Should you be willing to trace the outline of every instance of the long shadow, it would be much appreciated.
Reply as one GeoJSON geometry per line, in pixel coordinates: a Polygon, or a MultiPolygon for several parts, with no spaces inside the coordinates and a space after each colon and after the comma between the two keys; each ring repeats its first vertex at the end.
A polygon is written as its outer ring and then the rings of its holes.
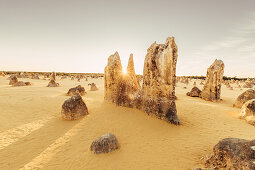
{"type": "Polygon", "coordinates": [[[41,128],[35,131],[14,143],[8,146],[0,151],[0,169],[17,169],[23,167],[26,163],[30,162],[33,158],[37,156],[43,151],[57,139],[62,136],[69,130],[74,126],[79,123],[82,119],[74,121],[64,121],[60,119],[56,118],[53,118],[41,128]]]}

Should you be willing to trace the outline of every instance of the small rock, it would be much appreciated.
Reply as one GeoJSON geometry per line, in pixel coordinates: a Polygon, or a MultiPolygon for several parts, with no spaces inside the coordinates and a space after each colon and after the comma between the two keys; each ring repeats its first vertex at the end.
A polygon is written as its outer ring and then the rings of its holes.
{"type": "Polygon", "coordinates": [[[93,150],[95,154],[106,153],[111,152],[118,149],[119,148],[119,144],[117,138],[116,139],[115,135],[109,133],[104,135],[103,135],[94,141],[93,142],[90,148],[92,152],[93,150]]]}
{"type": "Polygon", "coordinates": [[[186,93],[187,96],[194,97],[200,97],[201,90],[197,87],[193,87],[190,92],[186,93]]]}
{"type": "Polygon", "coordinates": [[[77,85],[79,86],[69,89],[69,90],[67,94],[69,96],[71,96],[75,94],[78,94],[82,96],[86,93],[85,90],[85,88],[80,85],[77,85]]]}
{"type": "Polygon", "coordinates": [[[88,110],[86,105],[82,99],[82,97],[80,95],[76,94],[70,98],[66,100],[62,106],[62,112],[61,110],[62,118],[65,120],[74,120],[79,119],[79,118],[88,114],[88,110]]]}
{"type": "Polygon", "coordinates": [[[98,89],[95,83],[92,83],[91,86],[91,91],[97,91],[98,89]]]}

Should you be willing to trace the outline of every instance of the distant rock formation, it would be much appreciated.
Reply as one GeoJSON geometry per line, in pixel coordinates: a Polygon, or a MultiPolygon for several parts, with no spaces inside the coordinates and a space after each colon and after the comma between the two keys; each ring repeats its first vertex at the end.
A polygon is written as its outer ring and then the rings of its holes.
{"type": "Polygon", "coordinates": [[[54,72],[52,72],[50,79],[56,81],[56,73],[54,72]]]}
{"type": "Polygon", "coordinates": [[[220,100],[221,90],[221,84],[223,80],[224,66],[224,65],[223,61],[219,60],[215,60],[214,62],[207,70],[206,82],[203,89],[201,93],[201,98],[205,100],[212,101],[218,101],[220,100]]]}
{"type": "Polygon", "coordinates": [[[38,74],[32,74],[31,79],[38,79],[36,80],[40,79],[38,74]]]}
{"type": "Polygon", "coordinates": [[[203,158],[202,157],[202,162],[205,166],[206,168],[219,169],[231,169],[250,170],[254,170],[255,168],[254,159],[255,161],[255,140],[251,140],[251,141],[243,139],[233,138],[228,138],[221,140],[218,144],[214,146],[213,150],[213,154],[208,155],[203,158]]]}
{"type": "Polygon", "coordinates": [[[33,85],[29,82],[18,81],[18,82],[12,85],[13,87],[20,86],[29,86],[33,85]]]}
{"type": "Polygon", "coordinates": [[[90,148],[92,152],[93,150],[95,154],[106,153],[111,152],[118,149],[119,148],[119,144],[117,138],[116,139],[115,135],[109,133],[104,135],[103,135],[94,141],[93,142],[90,148]]]}
{"type": "Polygon", "coordinates": [[[10,80],[9,85],[12,85],[13,87],[20,86],[29,86],[32,84],[29,82],[18,81],[17,77],[15,76],[17,75],[14,75],[10,77],[10,80]]]}
{"type": "Polygon", "coordinates": [[[79,118],[88,114],[88,110],[86,105],[82,99],[82,97],[80,95],[76,94],[70,98],[66,100],[62,106],[62,109],[61,114],[63,119],[66,120],[74,120],[79,119],[79,118]]]}
{"type": "Polygon", "coordinates": [[[190,92],[186,93],[187,96],[194,97],[200,97],[201,91],[198,87],[193,87],[190,92]]]}
{"type": "Polygon", "coordinates": [[[47,86],[48,87],[59,87],[59,83],[56,83],[55,80],[50,80],[50,81],[47,86]]]}
{"type": "Polygon", "coordinates": [[[242,107],[240,114],[240,118],[244,119],[250,124],[254,126],[255,126],[255,99],[254,99],[247,101],[242,107]]]}
{"type": "Polygon", "coordinates": [[[243,88],[253,88],[254,85],[252,81],[248,80],[244,83],[243,88]]]}
{"type": "Polygon", "coordinates": [[[85,88],[80,85],[77,85],[79,86],[69,89],[68,93],[67,91],[67,96],[71,96],[75,94],[78,94],[82,96],[86,93],[85,90],[85,88]]]}
{"type": "Polygon", "coordinates": [[[18,80],[16,76],[14,75],[15,76],[10,76],[10,78],[9,85],[13,85],[19,82],[18,81],[18,80]]]}
{"type": "Polygon", "coordinates": [[[159,44],[153,43],[147,51],[147,54],[145,58],[143,76],[143,82],[142,89],[139,89],[139,85],[136,78],[135,73],[133,61],[133,55],[131,54],[129,59],[129,63],[127,69],[127,73],[125,76],[122,71],[122,67],[119,55],[117,52],[109,57],[107,66],[105,68],[105,100],[115,103],[117,105],[131,107],[135,107],[146,112],[146,113],[156,115],[158,118],[167,120],[167,121],[177,125],[180,124],[177,114],[175,102],[175,95],[176,73],[177,52],[178,50],[173,37],[167,39],[165,44],[159,44]]]}
{"type": "Polygon", "coordinates": [[[93,91],[97,91],[98,89],[95,83],[91,83],[91,85],[90,90],[93,91]]]}
{"type": "Polygon", "coordinates": [[[251,89],[247,90],[240,95],[238,97],[233,105],[233,107],[241,108],[246,102],[252,99],[255,99],[255,90],[251,89]]]}

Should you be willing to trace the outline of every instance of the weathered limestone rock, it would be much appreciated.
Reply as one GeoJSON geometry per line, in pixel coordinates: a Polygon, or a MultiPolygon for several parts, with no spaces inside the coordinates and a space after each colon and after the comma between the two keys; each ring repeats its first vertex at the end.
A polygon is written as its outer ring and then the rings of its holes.
{"type": "Polygon", "coordinates": [[[221,140],[218,144],[214,146],[213,150],[213,154],[212,154],[203,160],[203,162],[206,168],[223,169],[231,169],[254,170],[255,168],[255,162],[254,164],[255,158],[255,140],[250,140],[252,141],[242,139],[232,138],[228,138],[221,140]]]}
{"type": "Polygon", "coordinates": [[[127,68],[127,74],[130,78],[131,79],[131,83],[133,83],[133,87],[136,89],[139,89],[139,86],[135,72],[133,57],[133,54],[130,54],[130,55],[127,68]]]}
{"type": "Polygon", "coordinates": [[[198,87],[193,87],[190,92],[186,93],[187,96],[194,97],[200,97],[201,91],[198,87]]]}
{"type": "Polygon", "coordinates": [[[17,77],[15,76],[11,76],[10,78],[9,85],[13,85],[17,83],[18,81],[17,77]]]}
{"type": "Polygon", "coordinates": [[[49,85],[48,83],[47,87],[59,87],[59,83],[56,83],[55,80],[50,80],[49,85]]]}
{"type": "Polygon", "coordinates": [[[117,85],[122,77],[122,67],[120,57],[117,51],[115,54],[108,57],[108,63],[104,70],[104,99],[113,103],[117,103],[117,95],[118,87],[117,85]]]}
{"type": "Polygon", "coordinates": [[[82,97],[80,95],[76,94],[70,98],[66,100],[62,106],[62,109],[61,114],[63,119],[66,120],[74,120],[79,119],[79,118],[88,114],[88,110],[86,105],[82,99],[82,97]]]}
{"type": "Polygon", "coordinates": [[[95,83],[91,83],[91,89],[89,90],[93,91],[97,91],[98,89],[95,83]]]}
{"type": "Polygon", "coordinates": [[[71,96],[75,94],[78,94],[82,96],[86,93],[85,90],[85,88],[80,85],[77,85],[79,86],[69,89],[69,90],[67,94],[69,96],[71,96]]]}
{"type": "Polygon", "coordinates": [[[159,44],[153,43],[147,51],[147,54],[145,58],[143,76],[142,98],[143,108],[144,111],[149,114],[153,114],[162,119],[165,119],[170,122],[174,124],[179,124],[180,122],[177,116],[177,113],[175,101],[175,95],[176,73],[176,66],[178,54],[178,50],[173,37],[167,39],[165,44],[159,44]]]}
{"type": "Polygon", "coordinates": [[[156,115],[158,118],[167,120],[167,121],[177,125],[180,124],[177,114],[175,102],[175,94],[176,74],[177,50],[178,50],[173,37],[172,38],[168,38],[165,44],[159,44],[153,43],[147,51],[144,64],[143,83],[142,89],[139,91],[139,86],[135,77],[135,73],[134,68],[133,59],[132,55],[130,56],[127,75],[122,74],[122,67],[121,63],[120,58],[117,52],[109,57],[107,66],[105,68],[105,100],[110,101],[118,105],[130,107],[135,107],[146,112],[146,113],[156,115]]]}
{"type": "Polygon", "coordinates": [[[103,135],[94,141],[93,142],[90,148],[92,152],[93,150],[95,154],[106,153],[111,152],[118,149],[119,148],[119,144],[117,138],[116,139],[115,135],[109,133],[104,135],[103,135]]]}
{"type": "Polygon", "coordinates": [[[201,98],[205,99],[203,100],[214,101],[218,101],[220,100],[221,90],[221,84],[223,80],[224,67],[224,63],[220,60],[215,60],[213,64],[208,68],[207,73],[206,82],[203,89],[201,93],[201,98]]]}
{"type": "Polygon", "coordinates": [[[250,124],[255,126],[255,99],[254,99],[247,101],[242,107],[242,109],[240,113],[240,118],[244,119],[250,124]]]}
{"type": "Polygon", "coordinates": [[[233,107],[241,108],[246,102],[252,99],[255,99],[255,90],[251,89],[247,90],[240,95],[238,97],[235,102],[235,104],[233,104],[233,107]]]}

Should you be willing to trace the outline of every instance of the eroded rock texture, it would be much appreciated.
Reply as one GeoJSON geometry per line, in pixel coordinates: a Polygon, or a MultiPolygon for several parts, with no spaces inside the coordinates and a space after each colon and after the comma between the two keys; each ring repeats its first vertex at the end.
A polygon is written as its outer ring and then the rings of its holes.
{"type": "Polygon", "coordinates": [[[176,66],[178,54],[178,49],[173,37],[167,39],[165,44],[159,44],[153,43],[147,51],[147,54],[145,58],[143,74],[143,84],[142,88],[143,108],[144,111],[149,114],[153,114],[162,119],[165,119],[170,122],[174,124],[179,124],[179,120],[177,116],[177,113],[175,101],[175,95],[176,73],[176,66]]]}
{"type": "Polygon", "coordinates": [[[248,140],[241,139],[235,138],[228,138],[221,140],[218,144],[214,146],[213,150],[213,154],[212,154],[206,158],[203,162],[205,164],[206,168],[221,169],[232,169],[238,170],[236,169],[243,170],[254,170],[255,168],[255,162],[254,164],[255,158],[255,140],[250,141],[248,140]]]}
{"type": "Polygon", "coordinates": [[[95,154],[106,153],[111,152],[118,149],[119,148],[119,144],[117,138],[116,139],[115,135],[109,133],[104,135],[103,135],[94,141],[93,142],[90,148],[92,152],[93,150],[95,154]]]}
{"type": "Polygon", "coordinates": [[[61,114],[63,119],[66,120],[74,120],[79,119],[79,118],[88,114],[88,110],[86,105],[82,99],[82,97],[80,95],[76,94],[70,98],[66,100],[62,106],[62,109],[61,114]]]}
{"type": "Polygon", "coordinates": [[[218,101],[220,100],[221,90],[221,84],[223,80],[224,66],[224,65],[223,61],[219,60],[215,60],[214,62],[207,70],[206,82],[203,89],[201,93],[201,98],[202,98],[209,101],[218,101]]]}
{"type": "Polygon", "coordinates": [[[69,89],[69,90],[67,94],[69,96],[71,96],[75,94],[78,94],[82,96],[86,93],[85,90],[85,88],[80,85],[77,85],[79,86],[69,89]]]}
{"type": "Polygon", "coordinates": [[[251,89],[247,90],[240,95],[238,97],[235,102],[235,104],[233,104],[233,107],[241,108],[246,102],[252,99],[255,99],[255,90],[251,89]]]}
{"type": "Polygon", "coordinates": [[[174,124],[180,124],[177,114],[175,102],[175,94],[176,72],[177,52],[178,50],[173,37],[167,39],[165,44],[159,44],[153,43],[149,48],[146,55],[144,65],[143,82],[142,89],[139,89],[139,85],[136,78],[135,73],[132,54],[130,55],[129,62],[127,69],[127,73],[125,76],[122,71],[122,67],[119,55],[117,52],[109,57],[107,66],[105,68],[105,100],[110,101],[118,105],[130,107],[135,107],[146,112],[146,113],[156,115],[159,119],[164,119],[174,124]]]}
{"type": "Polygon", "coordinates": [[[108,63],[104,70],[104,99],[111,102],[116,103],[117,103],[117,99],[118,83],[120,80],[122,76],[122,67],[120,57],[117,51],[116,53],[108,57],[108,63]]]}
{"type": "Polygon", "coordinates": [[[244,119],[250,124],[254,126],[255,126],[255,99],[254,99],[247,101],[242,107],[240,114],[240,118],[244,119]]]}
{"type": "Polygon", "coordinates": [[[131,53],[128,61],[127,72],[127,74],[130,78],[131,79],[131,83],[133,83],[133,87],[136,89],[139,89],[139,86],[135,72],[133,57],[133,53],[132,55],[131,53]]]}

